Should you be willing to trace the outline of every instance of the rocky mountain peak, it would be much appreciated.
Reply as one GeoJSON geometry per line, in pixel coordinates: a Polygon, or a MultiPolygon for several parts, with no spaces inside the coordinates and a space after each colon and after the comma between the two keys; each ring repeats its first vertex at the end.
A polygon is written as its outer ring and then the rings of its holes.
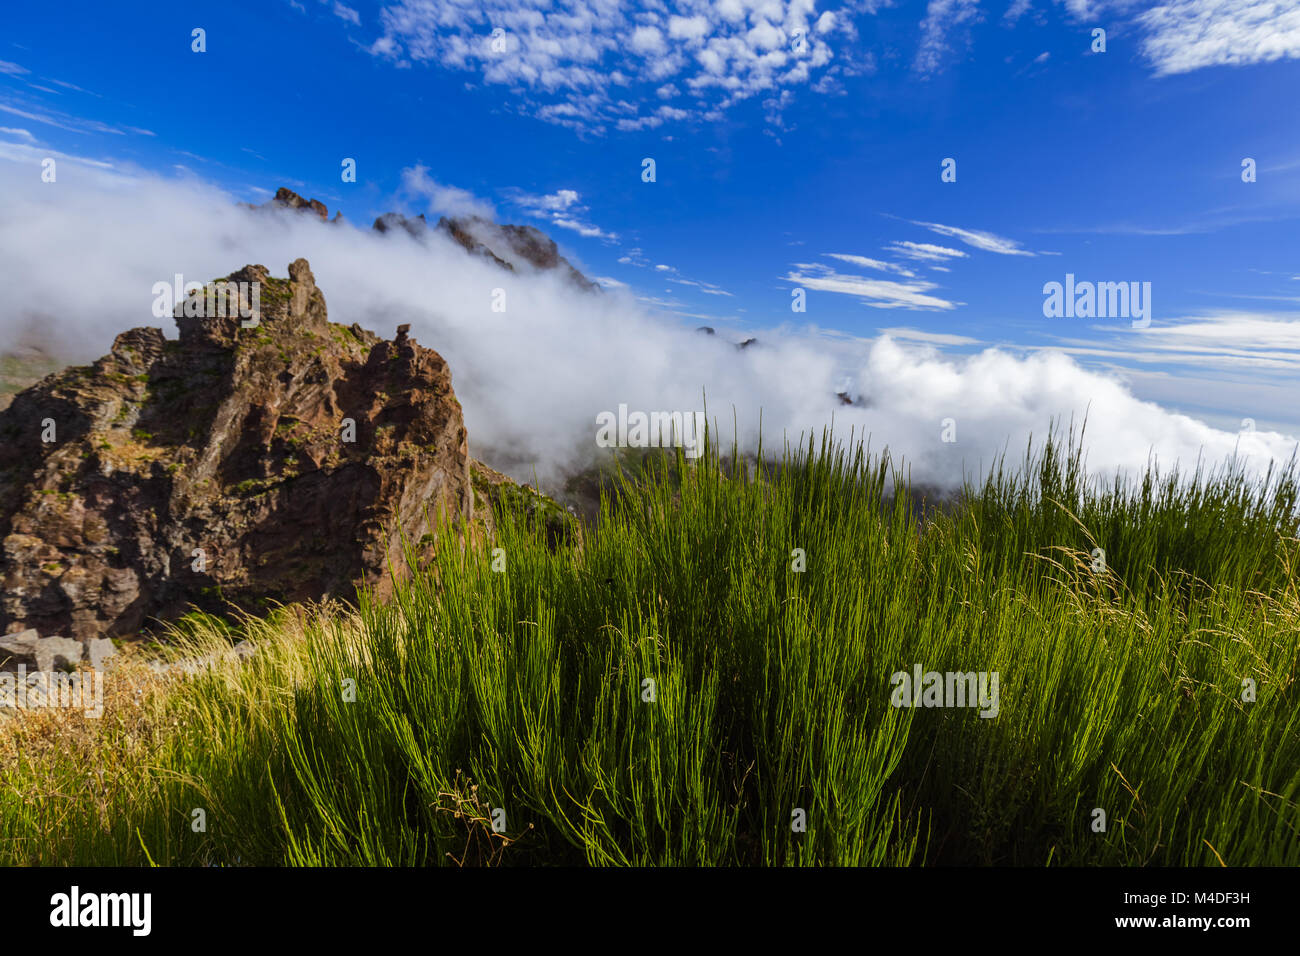
{"type": "Polygon", "coordinates": [[[256,282],[261,301],[257,324],[246,327],[239,316],[205,314],[210,296],[195,294],[176,307],[180,339],[168,340],[159,328],[135,328],[116,336],[111,352],[89,366],[68,368],[17,394],[0,420],[0,635],[29,628],[84,640],[137,632],[155,618],[172,618],[192,605],[219,612],[233,605],[256,611],[266,602],[352,596],[360,583],[385,593],[387,567],[404,568],[401,540],[419,542],[437,512],[468,521],[474,517],[467,434],[446,361],[399,329],[395,341],[328,321],[325,300],[305,259],[297,259],[284,279],[252,264],[208,285],[250,298],[256,282]]]}
{"type": "Polygon", "coordinates": [[[271,204],[278,207],[284,207],[296,210],[314,213],[324,220],[328,218],[327,206],[319,201],[314,199],[308,200],[286,187],[279,187],[271,204]]]}
{"type": "Polygon", "coordinates": [[[584,291],[599,291],[599,287],[580,272],[564,257],[559,253],[557,243],[533,226],[501,225],[476,216],[465,217],[441,218],[435,228],[446,234],[469,252],[489,259],[511,271],[518,271],[518,266],[525,264],[540,271],[557,270],[584,291]]]}
{"type": "MultiPolygon", "coordinates": [[[[584,291],[598,292],[601,288],[580,272],[561,254],[555,241],[535,227],[524,225],[503,225],[477,216],[441,217],[436,225],[431,228],[423,213],[411,218],[398,212],[387,212],[374,219],[371,229],[382,234],[403,231],[414,238],[423,238],[432,230],[445,234],[472,255],[480,256],[509,271],[516,272],[523,266],[541,271],[557,271],[584,291]]],[[[317,214],[324,222],[328,217],[327,207],[315,199],[307,200],[288,188],[280,187],[273,198],[261,208],[294,210],[317,214]]],[[[342,220],[341,212],[336,214],[334,223],[342,220]]]]}

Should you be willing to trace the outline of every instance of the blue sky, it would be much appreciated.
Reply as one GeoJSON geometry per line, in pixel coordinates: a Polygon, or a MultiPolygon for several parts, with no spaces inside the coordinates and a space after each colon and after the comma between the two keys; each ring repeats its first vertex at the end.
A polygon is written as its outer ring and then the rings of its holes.
{"type": "Polygon", "coordinates": [[[1245,416],[1296,434],[1300,410],[1300,12],[1253,0],[1174,0],[1164,5],[1035,0],[829,3],[729,0],[718,3],[487,2],[222,2],[17,6],[7,11],[0,43],[0,140],[113,165],[205,179],[254,202],[285,184],[360,223],[395,207],[411,213],[478,210],[545,229],[588,274],[623,285],[676,320],[740,337],[778,325],[814,325],[866,337],[884,330],[961,355],[989,347],[1063,349],[1084,365],[1120,373],[1136,394],[1225,427],[1245,416]],[[1043,285],[1069,273],[1081,280],[1151,282],[1153,324],[1144,331],[1124,320],[1043,317],[1043,285]],[[357,159],[358,182],[340,181],[342,158],[357,159]],[[807,289],[807,312],[791,313],[792,288],[807,289]],[[941,182],[940,163],[955,158],[957,182],[941,182]],[[1244,157],[1256,160],[1257,182],[1241,182],[1244,157]],[[1106,52],[1092,52],[1092,28],[1106,29],[1106,52]],[[657,182],[642,182],[642,158],[655,159],[657,182]],[[193,28],[206,30],[206,53],[191,51],[193,28]],[[493,52],[491,34],[499,27],[506,50],[493,52]]]}

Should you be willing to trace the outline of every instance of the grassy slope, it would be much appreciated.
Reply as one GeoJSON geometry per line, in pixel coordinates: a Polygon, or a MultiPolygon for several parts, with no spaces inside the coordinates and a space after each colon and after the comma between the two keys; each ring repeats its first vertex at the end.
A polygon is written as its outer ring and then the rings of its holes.
{"type": "MultiPolygon", "coordinates": [[[[464,550],[443,534],[435,571],[400,589],[392,604],[308,613],[294,608],[247,625],[260,650],[249,662],[180,681],[126,666],[113,677],[104,719],[32,713],[0,739],[0,858],[7,862],[83,863],[650,864],[1300,864],[1300,627],[1294,482],[1287,474],[1264,489],[1228,473],[1087,491],[1079,462],[1058,445],[969,491],[955,508],[919,524],[906,494],[885,499],[889,464],[826,446],[801,450],[770,482],[726,479],[716,459],[670,465],[655,480],[624,489],[583,544],[557,542],[503,510],[495,542],[464,550]],[[919,663],[926,669],[999,672],[1000,714],[983,720],[973,710],[892,708],[890,675],[919,663]],[[1093,571],[1092,548],[1105,548],[1107,571],[1093,571]],[[791,832],[794,809],[806,811],[807,832],[791,832]],[[505,571],[493,571],[491,547],[505,548],[505,571]],[[792,571],[792,549],[805,550],[806,571],[792,571]],[[190,825],[196,807],[206,809],[206,833],[190,825]],[[492,832],[492,808],[504,809],[504,833],[492,832]],[[1094,832],[1095,808],[1106,810],[1106,832],[1094,832]],[[1242,701],[1244,679],[1256,682],[1255,701],[1242,701]],[[644,701],[645,679],[655,680],[655,702],[644,701]]],[[[200,627],[191,638],[200,646],[220,638],[200,627]]]]}

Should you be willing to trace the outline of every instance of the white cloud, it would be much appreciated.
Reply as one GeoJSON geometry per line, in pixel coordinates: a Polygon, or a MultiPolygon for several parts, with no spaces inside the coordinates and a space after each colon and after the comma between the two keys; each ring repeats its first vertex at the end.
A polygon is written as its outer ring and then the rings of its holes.
{"type": "Polygon", "coordinates": [[[83,118],[61,111],[47,108],[42,105],[29,102],[21,97],[0,103],[0,111],[68,131],[81,134],[90,133],[103,133],[124,136],[129,132],[140,135],[154,136],[153,131],[129,126],[119,128],[96,120],[83,118]]]}
{"type": "Polygon", "coordinates": [[[580,203],[580,193],[571,189],[561,189],[552,194],[536,195],[517,190],[511,192],[511,201],[530,215],[547,220],[553,225],[576,232],[585,237],[596,238],[612,242],[617,241],[617,234],[606,232],[585,218],[588,208],[580,203]]]}
{"type": "Polygon", "coordinates": [[[361,20],[359,13],[355,10],[339,2],[335,2],[332,9],[335,16],[347,22],[360,26],[361,20]]]}
{"type": "Polygon", "coordinates": [[[892,327],[879,329],[882,334],[887,335],[894,339],[900,339],[938,346],[967,346],[980,344],[979,340],[966,336],[951,334],[930,332],[903,327],[892,327]]]}
{"type": "Polygon", "coordinates": [[[1100,326],[1096,339],[1067,338],[1060,340],[1064,349],[1119,357],[1131,355],[1135,361],[1198,366],[1218,370],[1230,368],[1250,369],[1255,373],[1277,372],[1293,385],[1300,376],[1300,313],[1254,313],[1234,311],[1221,311],[1205,315],[1182,317],[1156,321],[1138,336],[1100,326]]]}
{"type": "Polygon", "coordinates": [[[544,211],[564,211],[577,204],[580,198],[579,194],[575,191],[570,189],[561,189],[552,194],[539,196],[521,195],[517,201],[527,208],[544,211]]]}
{"type": "Polygon", "coordinates": [[[766,52],[779,48],[785,44],[786,35],[766,20],[760,20],[745,36],[752,48],[766,52]]]}
{"type": "Polygon", "coordinates": [[[572,231],[576,231],[584,237],[592,238],[613,239],[617,236],[606,233],[595,225],[565,216],[556,216],[550,221],[555,225],[572,231]]]}
{"type": "Polygon", "coordinates": [[[915,273],[903,266],[859,255],[839,253],[824,253],[823,255],[861,267],[884,271],[892,272],[908,277],[914,277],[915,273]]]}
{"type": "Polygon", "coordinates": [[[634,29],[631,36],[630,46],[635,52],[646,54],[663,54],[667,48],[662,33],[654,26],[642,26],[634,29]]]}
{"type": "MultiPolygon", "coordinates": [[[[732,297],[732,293],[712,283],[684,276],[676,267],[666,264],[653,264],[643,256],[642,249],[636,248],[617,260],[621,264],[650,269],[668,282],[697,289],[701,293],[715,296],[732,297]]],[[[684,316],[690,313],[676,313],[684,316]]]]}
{"type": "Polygon", "coordinates": [[[913,224],[927,228],[938,234],[957,239],[974,248],[1003,255],[1026,256],[1034,256],[1038,254],[1021,248],[1021,244],[1017,241],[998,236],[987,231],[971,230],[936,223],[913,221],[913,224]]]}
{"type": "Polygon", "coordinates": [[[925,17],[921,24],[922,39],[914,61],[914,68],[919,72],[928,74],[941,71],[947,56],[951,51],[950,34],[960,28],[966,27],[979,18],[978,0],[930,0],[925,17]]]}
{"type": "Polygon", "coordinates": [[[1014,24],[1028,11],[1032,4],[1032,0],[1014,0],[1004,15],[1004,21],[1009,24],[1014,24]]]}
{"type": "Polygon", "coordinates": [[[683,118],[705,119],[746,99],[808,84],[818,93],[837,90],[836,78],[864,68],[850,49],[857,36],[850,14],[870,14],[871,8],[855,2],[840,3],[840,14],[827,10],[818,15],[811,0],[678,0],[670,5],[653,2],[638,11],[611,0],[566,0],[522,5],[516,0],[396,0],[379,12],[380,33],[366,49],[399,65],[417,62],[481,74],[484,81],[518,90],[518,107],[543,120],[585,131],[602,132],[612,126],[627,130],[649,129],[683,118]],[[654,96],[671,100],[675,113],[643,112],[638,99],[623,105],[640,83],[651,83],[654,96]],[[795,32],[802,36],[803,50],[793,50],[795,32]],[[830,45],[842,38],[844,49],[838,54],[830,45]],[[494,44],[493,30],[503,31],[494,44]]]}
{"type": "Polygon", "coordinates": [[[710,32],[710,23],[707,17],[700,15],[685,17],[674,15],[669,17],[668,25],[670,37],[674,39],[700,40],[710,32]]]}
{"type": "Polygon", "coordinates": [[[1135,20],[1147,32],[1142,44],[1143,53],[1153,65],[1157,75],[1179,74],[1215,65],[1243,65],[1300,57],[1300,5],[1276,0],[1173,0],[1140,13],[1135,20]]]}
{"type": "Polygon", "coordinates": [[[430,177],[428,168],[422,165],[402,169],[402,191],[422,198],[427,201],[429,211],[450,216],[475,216],[490,220],[496,217],[495,211],[490,204],[461,188],[439,183],[430,177]]]}
{"type": "Polygon", "coordinates": [[[678,275],[668,277],[668,281],[681,285],[695,288],[704,294],[727,297],[733,297],[733,294],[713,284],[698,280],[686,278],[678,275]]]}
{"type": "Polygon", "coordinates": [[[920,279],[906,282],[872,279],[859,276],[841,274],[823,265],[815,263],[796,263],[785,278],[796,286],[819,291],[852,296],[871,307],[884,309],[901,308],[919,310],[952,310],[959,304],[927,294],[938,287],[935,283],[920,279]]]}
{"type": "MultiPolygon", "coordinates": [[[[30,167],[39,165],[45,158],[53,158],[60,161],[101,170],[111,170],[115,168],[114,163],[106,160],[98,160],[83,156],[63,152],[42,144],[32,136],[28,142],[17,142],[0,140],[0,159],[22,162],[30,167]]],[[[23,134],[26,130],[13,130],[14,133],[23,134]]]]}
{"type": "Polygon", "coordinates": [[[943,262],[951,259],[968,257],[969,254],[963,251],[934,244],[905,241],[895,241],[885,250],[897,255],[925,262],[943,262]]]}

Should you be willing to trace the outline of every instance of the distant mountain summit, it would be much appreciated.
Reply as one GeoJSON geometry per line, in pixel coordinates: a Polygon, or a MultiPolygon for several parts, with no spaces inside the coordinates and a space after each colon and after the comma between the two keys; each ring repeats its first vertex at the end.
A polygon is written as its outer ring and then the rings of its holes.
{"type": "Polygon", "coordinates": [[[323,220],[328,219],[328,212],[325,204],[315,199],[307,200],[286,187],[280,187],[272,200],[266,206],[285,208],[315,213],[323,220]]]}
{"type": "Polygon", "coordinates": [[[559,254],[557,245],[551,238],[532,226],[500,225],[479,217],[443,218],[439,220],[436,229],[445,233],[472,254],[489,258],[511,271],[518,271],[518,267],[525,263],[540,271],[557,270],[585,291],[597,292],[600,288],[580,272],[563,256],[559,254]]]}
{"type": "MultiPolygon", "coordinates": [[[[499,224],[478,216],[442,218],[431,228],[423,214],[411,218],[397,212],[387,212],[375,219],[372,228],[379,233],[402,231],[414,238],[423,238],[431,232],[441,233],[450,238],[472,255],[486,259],[511,272],[521,272],[530,268],[542,272],[558,272],[584,291],[599,292],[601,288],[580,272],[560,253],[554,240],[533,226],[499,224]]],[[[328,208],[317,199],[307,199],[282,186],[270,201],[257,208],[276,210],[290,210],[319,217],[323,221],[328,221],[328,208]]],[[[342,213],[336,213],[335,223],[342,218],[342,213]]]]}

